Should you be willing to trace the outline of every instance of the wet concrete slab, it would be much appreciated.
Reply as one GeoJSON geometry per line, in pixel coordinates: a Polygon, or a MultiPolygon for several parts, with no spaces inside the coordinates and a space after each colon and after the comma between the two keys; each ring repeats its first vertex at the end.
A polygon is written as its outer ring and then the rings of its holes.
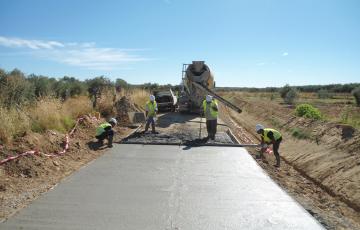
{"type": "Polygon", "coordinates": [[[140,133],[136,133],[128,139],[122,141],[123,144],[130,143],[134,144],[139,143],[139,144],[143,143],[162,144],[168,143],[166,144],[175,144],[179,145],[183,144],[187,145],[188,144],[203,144],[208,143],[229,144],[235,144],[226,132],[220,132],[216,133],[215,140],[213,141],[205,139],[205,135],[200,138],[198,134],[192,133],[186,133],[188,134],[180,133],[164,133],[158,132],[154,134],[150,132],[144,133],[140,133]]]}
{"type": "Polygon", "coordinates": [[[322,229],[320,224],[266,175],[244,148],[214,147],[155,146],[151,145],[115,145],[113,149],[100,158],[74,174],[4,223],[0,224],[0,229],[179,229],[322,229]]]}
{"type": "MultiPolygon", "coordinates": [[[[136,133],[132,137],[122,141],[122,143],[141,143],[164,144],[164,143],[171,144],[186,144],[202,144],[210,142],[204,139],[207,137],[206,124],[206,120],[200,117],[196,114],[184,114],[178,113],[172,112],[174,113],[168,113],[160,114],[156,123],[156,134],[151,133],[151,127],[148,132],[144,133],[143,129],[136,133]]],[[[216,136],[214,141],[210,141],[211,143],[226,144],[234,144],[233,140],[229,136],[227,133],[228,129],[227,125],[218,118],[218,123],[216,136]]]]}

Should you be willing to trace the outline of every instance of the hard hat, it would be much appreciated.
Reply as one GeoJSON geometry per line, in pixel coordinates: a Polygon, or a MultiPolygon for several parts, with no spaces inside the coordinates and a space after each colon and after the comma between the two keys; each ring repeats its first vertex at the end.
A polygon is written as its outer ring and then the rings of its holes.
{"type": "Polygon", "coordinates": [[[150,95],[150,101],[155,101],[155,96],[154,95],[150,95]]]}
{"type": "Polygon", "coordinates": [[[209,102],[211,102],[213,98],[211,95],[207,95],[206,97],[206,101],[209,102]]]}
{"type": "Polygon", "coordinates": [[[255,128],[257,133],[259,130],[263,130],[264,128],[264,126],[260,124],[257,124],[255,128]]]}
{"type": "Polygon", "coordinates": [[[111,120],[110,118],[108,122],[111,123],[115,125],[117,125],[117,120],[115,118],[111,118],[111,120]]]}

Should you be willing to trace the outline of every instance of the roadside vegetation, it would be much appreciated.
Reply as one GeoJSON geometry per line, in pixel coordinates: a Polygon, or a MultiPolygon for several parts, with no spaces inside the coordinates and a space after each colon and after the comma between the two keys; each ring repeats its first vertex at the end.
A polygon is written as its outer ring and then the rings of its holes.
{"type": "Polygon", "coordinates": [[[320,111],[316,108],[309,104],[301,104],[297,106],[295,110],[295,114],[300,117],[310,118],[311,119],[318,120],[322,118],[323,117],[320,111]]]}
{"type": "MultiPolygon", "coordinates": [[[[238,98],[255,104],[261,101],[268,101],[269,108],[281,105],[286,108],[289,114],[293,114],[297,116],[304,117],[308,119],[320,120],[345,124],[360,129],[360,83],[353,83],[351,84],[314,85],[312,86],[294,86],[286,85],[280,88],[273,87],[263,88],[236,88],[232,87],[226,88],[217,88],[217,91],[222,93],[226,98],[238,98]]],[[[278,123],[273,118],[269,118],[271,123],[278,123]]],[[[295,136],[297,136],[297,130],[295,136]]]]}
{"type": "Polygon", "coordinates": [[[95,77],[91,79],[83,80],[79,80],[73,77],[65,76],[59,79],[40,75],[31,74],[27,76],[19,70],[15,69],[9,72],[0,69],[0,123],[2,124],[0,128],[0,144],[10,143],[14,138],[26,135],[31,132],[41,133],[47,130],[55,130],[64,133],[71,129],[79,116],[96,112],[100,112],[103,117],[106,118],[115,114],[114,102],[124,96],[128,96],[135,103],[143,107],[148,98],[149,93],[153,91],[171,88],[171,85],[161,85],[150,83],[139,85],[132,85],[121,79],[117,79],[113,81],[103,76],[95,77]]]}

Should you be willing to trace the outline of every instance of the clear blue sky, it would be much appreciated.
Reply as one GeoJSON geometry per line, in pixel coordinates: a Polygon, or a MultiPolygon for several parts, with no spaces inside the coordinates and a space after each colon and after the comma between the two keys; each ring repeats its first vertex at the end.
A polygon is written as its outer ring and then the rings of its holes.
{"type": "Polygon", "coordinates": [[[57,77],[72,76],[82,79],[103,75],[113,79],[122,78],[131,83],[155,82],[176,84],[180,82],[182,63],[188,63],[194,60],[205,60],[213,72],[218,86],[243,86],[256,87],[293,85],[360,82],[360,1],[356,0],[228,0],[152,0],[105,1],[65,0],[60,1],[36,0],[29,1],[7,0],[0,0],[0,67],[8,71],[16,67],[28,74],[33,73],[57,77]]]}

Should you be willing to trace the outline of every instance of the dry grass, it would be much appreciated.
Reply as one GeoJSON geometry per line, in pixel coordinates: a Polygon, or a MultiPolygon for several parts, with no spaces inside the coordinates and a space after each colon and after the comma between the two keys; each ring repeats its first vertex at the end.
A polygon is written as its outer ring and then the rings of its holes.
{"type": "MultiPolygon", "coordinates": [[[[319,109],[324,115],[324,119],[328,121],[344,123],[360,129],[360,107],[356,106],[354,98],[351,94],[347,93],[334,93],[333,98],[319,99],[316,93],[303,93],[303,92],[299,94],[299,97],[296,103],[297,104],[305,103],[310,104],[319,109]]],[[[277,106],[282,105],[283,101],[282,98],[280,98],[278,93],[274,93],[242,92],[228,92],[224,93],[220,93],[226,98],[232,100],[238,98],[254,104],[258,104],[267,101],[269,108],[277,106]],[[271,97],[272,93],[275,96],[271,97]]],[[[289,109],[289,113],[292,113],[291,109],[289,109]]]]}
{"type": "Polygon", "coordinates": [[[128,91],[128,94],[131,100],[132,101],[139,106],[144,109],[145,107],[146,102],[149,100],[149,95],[150,95],[149,91],[142,89],[133,89],[128,91]]]}
{"type": "MultiPolygon", "coordinates": [[[[63,102],[59,99],[55,98],[43,98],[37,102],[35,106],[24,108],[21,111],[14,108],[8,109],[0,107],[0,120],[1,124],[0,129],[0,143],[10,143],[14,137],[19,136],[31,131],[36,132],[43,132],[46,130],[56,130],[64,133],[70,130],[79,116],[93,112],[92,104],[89,98],[85,96],[80,96],[75,98],[71,98],[63,102]]],[[[114,104],[114,93],[111,91],[104,93],[98,102],[97,109],[105,118],[115,115],[114,104]]],[[[116,96],[120,97],[126,95],[136,104],[144,108],[149,95],[148,91],[141,89],[132,89],[123,92],[116,96]]]]}
{"type": "Polygon", "coordinates": [[[117,112],[115,106],[114,107],[115,102],[124,96],[126,96],[133,103],[144,109],[149,96],[149,92],[145,90],[141,89],[126,89],[128,90],[123,90],[119,93],[115,93],[115,92],[111,90],[103,92],[101,96],[102,97],[98,99],[96,109],[99,113],[100,111],[101,116],[107,119],[114,116],[117,116],[117,112]]]}
{"type": "Polygon", "coordinates": [[[30,119],[22,112],[17,111],[15,108],[8,109],[0,107],[0,121],[1,125],[0,130],[0,143],[8,143],[12,141],[13,137],[24,135],[29,129],[30,131],[30,119]]]}
{"type": "Polygon", "coordinates": [[[73,98],[68,100],[63,103],[58,99],[52,98],[46,98],[39,100],[36,106],[28,110],[30,115],[32,119],[31,129],[36,132],[41,132],[47,130],[56,130],[62,132],[66,132],[74,126],[76,118],[84,114],[89,114],[92,110],[90,100],[86,97],[79,97],[77,98],[73,98]]]}
{"type": "Polygon", "coordinates": [[[67,99],[63,104],[63,110],[67,112],[72,118],[77,118],[85,114],[89,114],[89,113],[93,112],[92,105],[92,104],[88,97],[86,96],[78,96],[78,97],[67,99]]]}
{"type": "Polygon", "coordinates": [[[102,117],[108,118],[111,116],[115,115],[114,104],[116,100],[116,93],[115,95],[113,91],[106,91],[102,93],[101,98],[98,99],[96,109],[101,113],[102,117]]]}
{"type": "Polygon", "coordinates": [[[57,99],[45,98],[40,100],[34,108],[30,108],[29,111],[30,115],[33,119],[32,126],[32,130],[36,132],[42,132],[48,129],[53,130],[64,132],[68,129],[72,122],[70,118],[67,114],[64,114],[61,101],[57,99]]]}
{"type": "Polygon", "coordinates": [[[82,115],[91,113],[92,111],[91,101],[85,96],[80,96],[76,98],[71,98],[62,103],[59,99],[51,98],[44,98],[38,101],[35,106],[20,109],[12,108],[9,109],[0,107],[0,143],[8,143],[12,141],[14,137],[23,135],[26,133],[31,131],[36,132],[42,132],[46,130],[56,130],[62,132],[68,132],[73,126],[77,118],[82,115]]]}

